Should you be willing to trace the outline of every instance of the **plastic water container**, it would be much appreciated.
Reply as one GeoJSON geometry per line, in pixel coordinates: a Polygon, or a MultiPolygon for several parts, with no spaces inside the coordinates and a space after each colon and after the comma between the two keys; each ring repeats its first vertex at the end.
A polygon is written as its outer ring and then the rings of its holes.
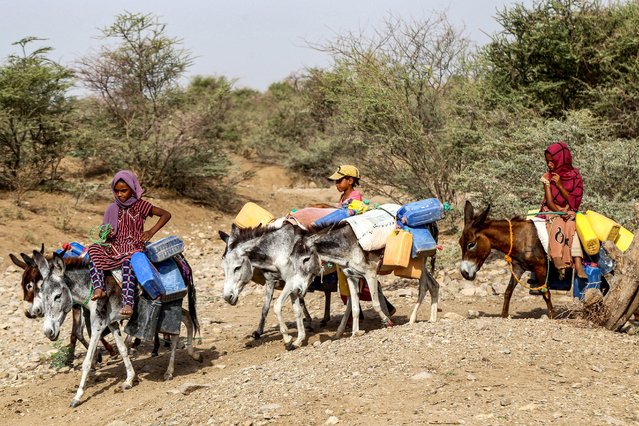
{"type": "Polygon", "coordinates": [[[417,227],[413,228],[407,226],[403,228],[412,234],[413,237],[411,253],[411,258],[432,256],[436,252],[437,244],[428,229],[424,227],[417,227]]]}
{"type": "Polygon", "coordinates": [[[398,210],[397,215],[398,220],[403,224],[413,227],[423,225],[437,221],[443,218],[444,210],[442,203],[436,198],[429,198],[410,203],[404,205],[398,210]]]}
{"type": "Polygon", "coordinates": [[[156,268],[149,260],[143,252],[135,252],[131,258],[131,264],[137,280],[142,287],[153,300],[162,295],[163,288],[161,283],[162,279],[160,274],[156,268]]]}
{"type": "Polygon", "coordinates": [[[384,252],[383,265],[388,266],[392,266],[407,267],[410,261],[411,257],[410,255],[412,250],[413,238],[412,234],[406,231],[395,229],[390,234],[387,239],[386,246],[384,252]]]}
{"type": "Polygon", "coordinates": [[[624,252],[628,249],[634,238],[634,234],[630,231],[624,227],[620,226],[619,233],[617,237],[614,242],[617,247],[623,252],[624,252]]]}
{"type": "Polygon", "coordinates": [[[164,302],[184,297],[188,291],[178,265],[173,259],[167,259],[154,265],[159,273],[161,290],[160,291],[162,295],[161,300],[164,302]]]}
{"type": "Polygon", "coordinates": [[[588,277],[587,279],[583,279],[579,278],[575,279],[573,286],[573,296],[578,298],[582,301],[585,294],[588,289],[600,289],[601,283],[601,272],[599,268],[596,264],[584,263],[584,270],[588,277]]]}
{"type": "Polygon", "coordinates": [[[420,279],[424,265],[424,258],[411,258],[408,264],[405,268],[397,268],[394,270],[394,274],[399,277],[420,279]]]}
{"type": "Polygon", "coordinates": [[[323,228],[339,222],[344,219],[348,218],[351,214],[350,215],[349,209],[342,208],[336,210],[321,218],[313,222],[312,226],[316,228],[323,228]]]}
{"type": "Polygon", "coordinates": [[[588,209],[586,216],[589,221],[592,228],[600,241],[604,241],[608,240],[613,241],[618,237],[620,229],[620,225],[613,220],[603,215],[588,209]]]}
{"type": "Polygon", "coordinates": [[[581,244],[585,252],[589,255],[594,255],[598,253],[600,246],[600,242],[598,238],[589,221],[585,215],[581,213],[577,213],[576,218],[576,225],[577,233],[579,237],[581,244]]]}
{"type": "Polygon", "coordinates": [[[265,225],[273,221],[275,218],[271,213],[253,202],[247,202],[242,208],[233,222],[240,228],[252,228],[265,225]]]}
{"type": "MultiPolygon", "coordinates": [[[[63,257],[65,258],[70,257],[85,257],[87,254],[86,248],[81,244],[76,242],[69,243],[70,248],[65,253],[63,257]]],[[[56,250],[56,253],[60,254],[65,250],[62,248],[56,250]]]]}
{"type": "Polygon", "coordinates": [[[149,260],[154,263],[161,262],[174,256],[182,252],[184,248],[184,243],[178,236],[168,236],[157,241],[150,243],[146,246],[145,253],[149,260]]]}
{"type": "Polygon", "coordinates": [[[602,276],[610,273],[614,270],[615,266],[614,259],[610,258],[604,247],[600,247],[599,253],[597,261],[597,265],[600,269],[602,276]]]}

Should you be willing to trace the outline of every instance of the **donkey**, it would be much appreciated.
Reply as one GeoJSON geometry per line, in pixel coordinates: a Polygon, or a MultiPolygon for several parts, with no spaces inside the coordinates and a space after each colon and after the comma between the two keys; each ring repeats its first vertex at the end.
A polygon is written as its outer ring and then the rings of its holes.
{"type": "MultiPolygon", "coordinates": [[[[66,264],[60,256],[55,254],[50,264],[40,252],[34,250],[33,258],[43,278],[40,290],[44,318],[43,333],[51,340],[57,340],[61,325],[74,303],[86,306],[90,310],[91,338],[83,364],[81,381],[75,396],[70,404],[73,408],[80,404],[97,345],[98,339],[106,327],[110,329],[121,357],[125,365],[127,376],[122,386],[123,390],[132,388],[135,375],[125,343],[120,333],[119,321],[126,318],[120,315],[121,303],[120,289],[117,285],[107,282],[107,298],[94,301],[90,300],[92,291],[88,268],[79,261],[66,264]]],[[[189,285],[189,311],[183,310],[183,319],[187,325],[187,352],[194,360],[200,360],[201,355],[193,351],[192,342],[194,331],[197,327],[195,307],[195,288],[189,285]]],[[[179,337],[173,334],[171,355],[164,379],[169,380],[173,377],[175,353],[179,337]]]]}
{"type": "Polygon", "coordinates": [[[255,268],[261,270],[267,280],[262,320],[259,326],[263,328],[263,321],[269,305],[275,283],[280,280],[284,281],[284,286],[279,297],[275,303],[274,308],[286,348],[290,350],[300,347],[306,337],[301,311],[303,305],[305,314],[310,317],[303,302],[303,298],[312,280],[320,271],[319,258],[313,249],[302,244],[301,239],[302,232],[300,228],[282,220],[264,227],[252,228],[241,230],[232,224],[231,236],[220,232],[220,237],[228,244],[221,264],[225,274],[224,287],[224,298],[230,305],[235,305],[244,286],[251,280],[255,268]],[[293,342],[281,314],[282,304],[290,295],[297,324],[297,339],[293,342]]]}
{"type": "MultiPolygon", "coordinates": [[[[23,260],[18,259],[15,255],[10,254],[11,259],[15,265],[23,269],[21,280],[21,284],[23,295],[24,312],[26,317],[31,319],[43,316],[42,311],[42,302],[38,292],[38,288],[42,281],[42,277],[33,259],[24,253],[19,253],[23,260]]],[[[72,316],[73,324],[70,339],[70,349],[68,363],[73,361],[77,341],[80,341],[85,348],[88,348],[88,343],[84,336],[83,330],[85,326],[83,315],[84,311],[81,305],[73,305],[72,316]]],[[[100,340],[103,345],[111,357],[115,356],[116,352],[112,345],[107,342],[102,335],[100,340]]],[[[101,354],[97,353],[97,361],[101,362],[101,354]]],[[[41,248],[40,253],[44,253],[44,243],[41,248]]]]}
{"type": "MultiPolygon", "coordinates": [[[[462,260],[459,271],[466,280],[474,280],[477,272],[493,249],[503,252],[512,259],[512,272],[510,280],[504,294],[504,301],[501,316],[507,318],[509,314],[509,304],[515,287],[525,271],[531,271],[540,279],[547,276],[547,263],[546,256],[543,246],[538,237],[536,229],[533,223],[523,218],[518,217],[508,220],[488,220],[490,205],[483,211],[475,216],[473,207],[470,201],[466,201],[464,212],[464,228],[459,241],[462,252],[462,260]]],[[[547,288],[542,294],[547,306],[549,318],[555,318],[555,312],[552,304],[550,292],[547,288]]]]}
{"type": "MultiPolygon", "coordinates": [[[[348,281],[350,295],[345,313],[336,333],[337,338],[341,337],[345,329],[350,313],[353,315],[352,336],[360,335],[359,326],[359,312],[358,283],[360,278],[364,278],[368,285],[374,310],[379,314],[384,326],[393,326],[385,303],[381,303],[384,299],[378,286],[377,273],[383,250],[366,251],[361,247],[353,230],[347,222],[341,222],[336,225],[306,236],[307,244],[313,244],[322,261],[329,261],[341,267],[348,281]]],[[[418,310],[425,296],[427,288],[431,296],[431,306],[430,321],[435,322],[437,318],[437,311],[439,296],[439,285],[430,272],[426,269],[426,257],[424,257],[423,271],[419,280],[419,287],[418,300],[414,307],[409,321],[412,325],[416,320],[418,310]]],[[[435,237],[438,235],[436,225],[432,224],[431,229],[435,237]]],[[[431,272],[434,267],[434,256],[431,262],[431,272]]]]}

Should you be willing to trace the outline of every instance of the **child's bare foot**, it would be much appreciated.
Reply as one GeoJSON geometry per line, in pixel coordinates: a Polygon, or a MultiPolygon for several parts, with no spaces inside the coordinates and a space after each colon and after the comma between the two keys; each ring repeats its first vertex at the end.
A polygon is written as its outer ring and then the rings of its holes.
{"type": "Polygon", "coordinates": [[[124,305],[120,312],[121,315],[124,316],[131,316],[133,312],[133,310],[132,306],[128,305],[124,305]]]}
{"type": "Polygon", "coordinates": [[[102,289],[100,288],[98,288],[94,290],[93,295],[91,298],[91,300],[96,300],[105,298],[107,296],[106,292],[102,289]]]}
{"type": "Polygon", "coordinates": [[[576,272],[578,277],[584,279],[588,279],[588,276],[583,269],[584,268],[576,268],[576,272]]]}

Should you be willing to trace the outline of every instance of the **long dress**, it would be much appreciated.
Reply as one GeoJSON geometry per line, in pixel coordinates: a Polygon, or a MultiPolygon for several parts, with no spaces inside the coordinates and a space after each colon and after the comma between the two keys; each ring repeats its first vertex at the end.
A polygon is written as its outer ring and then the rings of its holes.
{"type": "Polygon", "coordinates": [[[144,250],[144,244],[141,240],[142,233],[144,232],[144,224],[147,217],[152,216],[152,212],[153,205],[146,200],[140,199],[128,208],[124,208],[120,207],[118,213],[118,229],[115,237],[111,240],[109,245],[92,244],[88,249],[89,256],[91,260],[95,265],[97,269],[104,270],[113,270],[119,268],[123,262],[130,260],[132,254],[144,250]]]}

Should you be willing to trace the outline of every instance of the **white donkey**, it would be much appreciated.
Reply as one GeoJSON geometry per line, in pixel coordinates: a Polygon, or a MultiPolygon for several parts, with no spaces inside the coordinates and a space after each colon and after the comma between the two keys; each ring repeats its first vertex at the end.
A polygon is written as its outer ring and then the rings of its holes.
{"type": "MultiPolygon", "coordinates": [[[[77,392],[70,405],[74,408],[80,404],[99,338],[106,327],[110,329],[125,366],[127,376],[122,386],[124,390],[132,388],[135,374],[125,343],[120,333],[119,321],[128,318],[120,315],[121,299],[118,286],[107,282],[107,298],[94,301],[90,300],[92,291],[88,268],[79,261],[67,265],[59,255],[55,255],[49,264],[41,253],[34,251],[33,258],[43,278],[39,290],[44,318],[43,333],[52,341],[57,340],[62,323],[74,303],[86,306],[90,310],[91,337],[82,368],[82,376],[77,392]]],[[[194,301],[196,296],[189,293],[189,311],[183,309],[183,320],[187,326],[187,339],[186,346],[188,354],[194,359],[199,360],[201,355],[193,351],[192,342],[195,326],[192,318],[196,318],[194,301]]],[[[165,380],[173,378],[175,352],[180,335],[171,335],[172,347],[168,368],[164,376],[165,380]]],[[[196,291],[192,285],[191,292],[196,291]]]]}
{"type": "MultiPolygon", "coordinates": [[[[273,224],[263,227],[240,230],[233,224],[230,236],[220,232],[220,237],[226,242],[227,248],[221,264],[225,274],[224,287],[224,298],[230,305],[235,305],[243,288],[251,279],[255,268],[259,268],[268,280],[265,294],[264,305],[267,313],[274,284],[280,278],[285,284],[274,306],[285,345],[290,350],[301,346],[306,337],[302,316],[303,298],[314,277],[320,273],[320,261],[314,249],[302,243],[302,232],[298,227],[279,219],[273,224]],[[282,305],[290,295],[297,324],[297,338],[293,343],[281,313],[282,305]]],[[[261,325],[262,327],[265,315],[263,314],[261,325]]]]}

